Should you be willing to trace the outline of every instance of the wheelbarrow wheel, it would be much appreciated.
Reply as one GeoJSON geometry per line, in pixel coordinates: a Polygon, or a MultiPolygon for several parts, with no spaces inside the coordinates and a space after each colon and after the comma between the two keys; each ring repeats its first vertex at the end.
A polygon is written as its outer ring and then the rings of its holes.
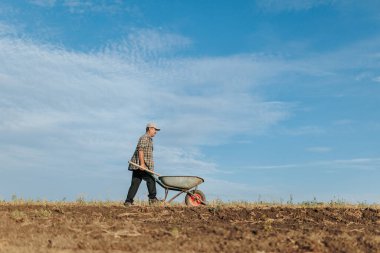
{"type": "Polygon", "coordinates": [[[203,192],[199,190],[195,190],[191,191],[192,195],[188,193],[185,198],[185,202],[187,206],[198,206],[203,204],[207,201],[206,200],[205,196],[203,192]]]}

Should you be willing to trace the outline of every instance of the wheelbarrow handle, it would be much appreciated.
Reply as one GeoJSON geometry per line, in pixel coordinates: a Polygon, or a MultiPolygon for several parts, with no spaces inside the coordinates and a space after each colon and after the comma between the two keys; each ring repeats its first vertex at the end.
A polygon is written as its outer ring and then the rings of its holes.
{"type": "Polygon", "coordinates": [[[160,174],[156,173],[153,171],[143,167],[133,162],[129,161],[128,162],[128,163],[139,168],[140,169],[148,172],[155,175],[160,176],[160,174]]]}

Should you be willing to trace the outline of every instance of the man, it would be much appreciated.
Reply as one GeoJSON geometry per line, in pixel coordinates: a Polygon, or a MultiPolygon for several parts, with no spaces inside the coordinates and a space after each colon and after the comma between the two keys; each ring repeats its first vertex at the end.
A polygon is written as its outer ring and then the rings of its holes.
{"type": "MultiPolygon", "coordinates": [[[[143,167],[153,171],[154,170],[153,151],[153,138],[160,129],[153,123],[148,123],[146,126],[146,133],[140,137],[134,153],[131,159],[132,162],[138,164],[143,167]]],[[[147,172],[142,170],[137,167],[130,164],[128,169],[133,171],[131,185],[129,189],[127,197],[124,204],[126,206],[133,205],[133,200],[138,190],[140,184],[142,180],[146,181],[149,194],[148,196],[150,205],[158,201],[156,197],[156,184],[154,178],[147,172]]]]}

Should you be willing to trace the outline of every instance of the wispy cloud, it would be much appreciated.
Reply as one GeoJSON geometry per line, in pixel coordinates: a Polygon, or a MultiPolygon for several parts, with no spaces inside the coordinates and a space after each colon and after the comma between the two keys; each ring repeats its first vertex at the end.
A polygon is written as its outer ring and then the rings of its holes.
{"type": "Polygon", "coordinates": [[[54,6],[57,1],[55,0],[29,0],[30,3],[40,6],[45,7],[50,7],[54,6]]]}
{"type": "Polygon", "coordinates": [[[127,61],[136,60],[147,60],[152,61],[156,58],[166,56],[187,48],[191,46],[193,42],[188,38],[177,34],[151,29],[135,29],[130,32],[128,36],[121,41],[113,42],[105,46],[102,50],[103,54],[106,55],[123,56],[127,61]]]}
{"type": "Polygon", "coordinates": [[[322,127],[318,126],[299,126],[301,127],[287,128],[283,128],[279,130],[278,131],[279,134],[290,135],[294,136],[309,135],[318,135],[323,134],[327,131],[322,127]]]}
{"type": "Polygon", "coordinates": [[[307,10],[323,5],[328,5],[332,4],[337,1],[331,0],[261,0],[257,2],[257,3],[260,8],[262,8],[267,11],[272,11],[276,12],[281,11],[294,11],[307,10]]]}
{"type": "MultiPolygon", "coordinates": [[[[264,200],[268,201],[273,200],[273,197],[277,195],[278,196],[276,187],[271,185],[261,186],[255,186],[247,184],[240,182],[234,182],[226,180],[212,178],[208,178],[207,182],[202,186],[202,191],[206,192],[206,199],[209,198],[210,200],[215,199],[219,199],[225,201],[229,201],[233,200],[238,201],[245,201],[264,200]]],[[[278,201],[278,199],[275,200],[278,201]]]]}
{"type": "Polygon", "coordinates": [[[347,125],[351,125],[355,122],[353,120],[347,119],[339,119],[341,120],[336,120],[331,124],[335,125],[339,125],[337,126],[341,125],[345,126],[347,125]]]}
{"type": "Polygon", "coordinates": [[[228,142],[233,136],[248,131],[258,133],[286,118],[289,109],[287,104],[277,101],[268,101],[247,91],[255,82],[250,83],[250,77],[260,78],[260,64],[252,58],[243,56],[212,58],[163,58],[159,61],[148,52],[164,52],[188,45],[190,40],[178,35],[164,34],[144,30],[129,38],[118,47],[109,47],[105,50],[86,54],[74,52],[61,48],[11,36],[1,36],[0,41],[0,114],[0,137],[2,150],[1,163],[3,168],[21,170],[29,160],[28,168],[36,170],[73,171],[79,176],[107,174],[111,171],[126,170],[128,160],[134,150],[138,136],[143,133],[146,122],[156,120],[163,129],[157,137],[157,162],[164,172],[172,174],[177,170],[188,174],[208,175],[217,171],[217,165],[204,157],[198,149],[199,145],[215,145],[228,142]]]}
{"type": "MultiPolygon", "coordinates": [[[[261,0],[257,1],[257,6],[263,10],[269,12],[286,12],[307,11],[315,8],[322,7],[333,7],[342,11],[352,11],[352,9],[361,10],[366,10],[366,12],[371,11],[369,12],[375,11],[378,6],[378,3],[374,1],[365,1],[359,2],[351,0],[261,0]]],[[[376,11],[374,17],[377,18],[376,11]]]]}
{"type": "Polygon", "coordinates": [[[102,1],[80,0],[64,0],[60,1],[54,0],[28,0],[29,3],[40,7],[47,8],[51,8],[59,6],[62,7],[67,8],[68,12],[72,14],[79,14],[79,15],[90,12],[101,13],[113,14],[118,13],[127,13],[136,17],[141,16],[141,12],[137,6],[137,5],[117,0],[102,1]]]}
{"type": "Polygon", "coordinates": [[[373,77],[373,81],[378,82],[380,82],[380,77],[379,76],[374,78],[373,77]]]}
{"type": "Polygon", "coordinates": [[[110,1],[102,1],[80,0],[64,0],[63,2],[63,6],[67,7],[71,13],[77,13],[77,14],[89,12],[115,13],[120,12],[127,12],[130,14],[139,12],[137,8],[135,6],[131,7],[126,7],[126,6],[123,2],[123,1],[116,0],[110,1]]]}
{"type": "Polygon", "coordinates": [[[159,169],[161,174],[170,175],[195,175],[207,177],[211,174],[218,172],[217,167],[218,165],[211,161],[207,161],[206,157],[195,147],[183,149],[183,148],[176,147],[158,146],[156,149],[158,156],[157,157],[159,162],[157,165],[159,169]]]}
{"type": "Polygon", "coordinates": [[[318,147],[310,147],[306,149],[307,151],[315,153],[326,153],[331,151],[332,149],[329,147],[322,147],[316,146],[318,147]]]}
{"type": "Polygon", "coordinates": [[[17,33],[17,29],[14,27],[10,25],[3,23],[0,22],[0,36],[4,36],[15,35],[17,33]]]}
{"type": "Polygon", "coordinates": [[[338,170],[380,170],[380,158],[356,158],[352,159],[348,159],[330,160],[318,161],[296,164],[270,165],[241,167],[241,169],[256,170],[266,170],[289,169],[295,169],[314,170],[321,171],[330,172],[338,170]]]}

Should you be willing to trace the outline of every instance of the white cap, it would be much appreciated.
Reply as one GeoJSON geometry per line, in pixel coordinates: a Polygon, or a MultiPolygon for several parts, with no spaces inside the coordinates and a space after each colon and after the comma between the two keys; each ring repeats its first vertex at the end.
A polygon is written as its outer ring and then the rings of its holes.
{"type": "Polygon", "coordinates": [[[160,131],[160,130],[155,123],[148,123],[146,126],[146,128],[154,128],[157,130],[155,131],[160,131]]]}

